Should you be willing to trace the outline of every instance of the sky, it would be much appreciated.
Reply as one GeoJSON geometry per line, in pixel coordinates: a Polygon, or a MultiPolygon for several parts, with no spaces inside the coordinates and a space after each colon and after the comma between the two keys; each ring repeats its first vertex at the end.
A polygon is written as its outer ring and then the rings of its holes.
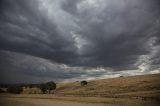
{"type": "Polygon", "coordinates": [[[160,0],[0,0],[0,83],[33,83],[44,82],[52,80],[65,82],[66,81],[89,80],[107,78],[118,77],[122,75],[124,76],[148,74],[160,73],[160,0]]]}

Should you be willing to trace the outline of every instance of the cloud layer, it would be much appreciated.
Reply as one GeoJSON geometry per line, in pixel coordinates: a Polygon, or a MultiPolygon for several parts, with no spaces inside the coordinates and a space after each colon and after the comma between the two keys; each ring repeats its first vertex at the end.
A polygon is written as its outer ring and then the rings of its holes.
{"type": "MultiPolygon", "coordinates": [[[[95,0],[39,0],[0,0],[0,55],[1,61],[0,63],[3,77],[3,81],[14,74],[22,78],[16,78],[15,83],[18,79],[22,79],[24,75],[27,77],[25,83],[29,78],[37,81],[42,81],[41,77],[46,78],[43,80],[55,79],[59,80],[66,79],[97,77],[96,75],[101,76],[104,74],[108,74],[108,69],[112,72],[116,72],[120,70],[136,70],[140,69],[143,70],[142,67],[147,67],[147,72],[150,70],[155,70],[159,68],[160,62],[160,29],[160,4],[159,0],[133,0],[95,0]],[[100,71],[96,71],[98,66],[100,71]],[[18,64],[23,62],[23,65],[18,64]],[[46,72],[41,71],[46,69],[46,72]]],[[[138,73],[137,71],[128,71],[138,73]]],[[[13,76],[11,81],[14,79],[13,76]]]]}

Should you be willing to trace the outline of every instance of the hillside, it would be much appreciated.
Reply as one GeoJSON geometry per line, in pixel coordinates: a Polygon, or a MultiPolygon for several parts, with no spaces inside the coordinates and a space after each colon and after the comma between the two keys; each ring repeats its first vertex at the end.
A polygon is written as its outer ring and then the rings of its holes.
{"type": "Polygon", "coordinates": [[[159,98],[160,96],[160,74],[154,74],[150,75],[145,75],[135,76],[123,77],[106,79],[90,81],[87,86],[81,86],[79,81],[70,83],[59,84],[57,90],[56,89],[56,94],[62,95],[87,96],[96,96],[115,97],[130,97],[137,96],[148,97],[152,98],[153,97],[159,98]]]}
{"type": "Polygon", "coordinates": [[[30,92],[30,90],[26,89],[23,94],[18,95],[10,94],[4,94],[0,95],[0,105],[5,106],[21,106],[19,105],[28,106],[49,106],[53,105],[62,106],[159,106],[160,102],[160,74],[154,74],[152,75],[146,75],[136,76],[124,77],[114,78],[99,80],[90,81],[87,86],[82,86],[81,87],[80,82],[64,83],[58,83],[57,88],[54,94],[35,94],[36,88],[32,88],[33,93],[24,93],[26,92],[30,92]]]}

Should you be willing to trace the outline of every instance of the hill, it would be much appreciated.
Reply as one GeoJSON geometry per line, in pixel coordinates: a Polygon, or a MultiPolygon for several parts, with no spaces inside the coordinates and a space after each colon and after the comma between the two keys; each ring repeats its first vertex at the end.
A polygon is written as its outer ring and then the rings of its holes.
{"type": "Polygon", "coordinates": [[[94,96],[113,97],[141,97],[156,98],[160,98],[160,74],[154,74],[150,75],[145,75],[135,76],[123,77],[106,79],[98,80],[94,80],[89,82],[88,85],[84,86],[81,86],[79,81],[70,83],[59,84],[57,90],[56,89],[56,94],[70,96],[74,95],[75,96],[94,96]]]}
{"type": "Polygon", "coordinates": [[[20,95],[10,94],[1,94],[0,97],[0,105],[5,106],[21,106],[19,105],[28,106],[42,105],[45,106],[53,105],[62,106],[114,106],[159,106],[160,102],[160,74],[154,74],[152,75],[147,75],[135,76],[123,77],[106,79],[89,81],[87,85],[85,86],[81,86],[80,82],[76,81],[77,82],[67,83],[58,83],[58,86],[54,94],[35,94],[35,90],[37,92],[37,88],[32,88],[29,90],[26,89],[26,92],[30,92],[31,89],[33,92],[33,94],[28,93],[18,94],[20,95]]]}

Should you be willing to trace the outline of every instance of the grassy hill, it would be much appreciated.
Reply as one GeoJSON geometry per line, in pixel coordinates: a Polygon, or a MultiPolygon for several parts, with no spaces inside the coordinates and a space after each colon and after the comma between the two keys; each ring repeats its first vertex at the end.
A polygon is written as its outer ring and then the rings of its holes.
{"type": "MultiPolygon", "coordinates": [[[[90,81],[87,86],[81,86],[80,82],[64,83],[58,83],[57,88],[55,92],[55,94],[32,94],[25,93],[18,95],[8,94],[4,94],[0,95],[0,105],[4,106],[8,106],[12,105],[14,106],[18,106],[22,105],[27,106],[43,105],[46,106],[50,105],[55,104],[56,101],[59,101],[59,103],[63,103],[64,105],[71,106],[69,103],[79,103],[79,106],[83,106],[85,102],[87,104],[91,103],[91,106],[159,106],[160,102],[160,74],[154,74],[152,75],[146,75],[136,76],[124,77],[114,78],[99,80],[90,81]]],[[[28,90],[26,88],[26,92],[34,91],[33,93],[38,89],[34,88],[33,88],[28,90]]],[[[77,104],[72,105],[74,106],[78,106],[77,104]]],[[[63,106],[58,104],[57,104],[59,106],[63,106]]]]}
{"type": "Polygon", "coordinates": [[[57,90],[56,89],[56,94],[66,95],[83,96],[95,96],[114,97],[136,97],[134,96],[148,97],[153,98],[151,97],[156,97],[160,98],[160,74],[154,74],[150,75],[145,75],[135,76],[123,77],[106,79],[90,81],[87,86],[82,86],[81,87],[80,82],[75,82],[69,83],[59,84],[57,90]]]}

